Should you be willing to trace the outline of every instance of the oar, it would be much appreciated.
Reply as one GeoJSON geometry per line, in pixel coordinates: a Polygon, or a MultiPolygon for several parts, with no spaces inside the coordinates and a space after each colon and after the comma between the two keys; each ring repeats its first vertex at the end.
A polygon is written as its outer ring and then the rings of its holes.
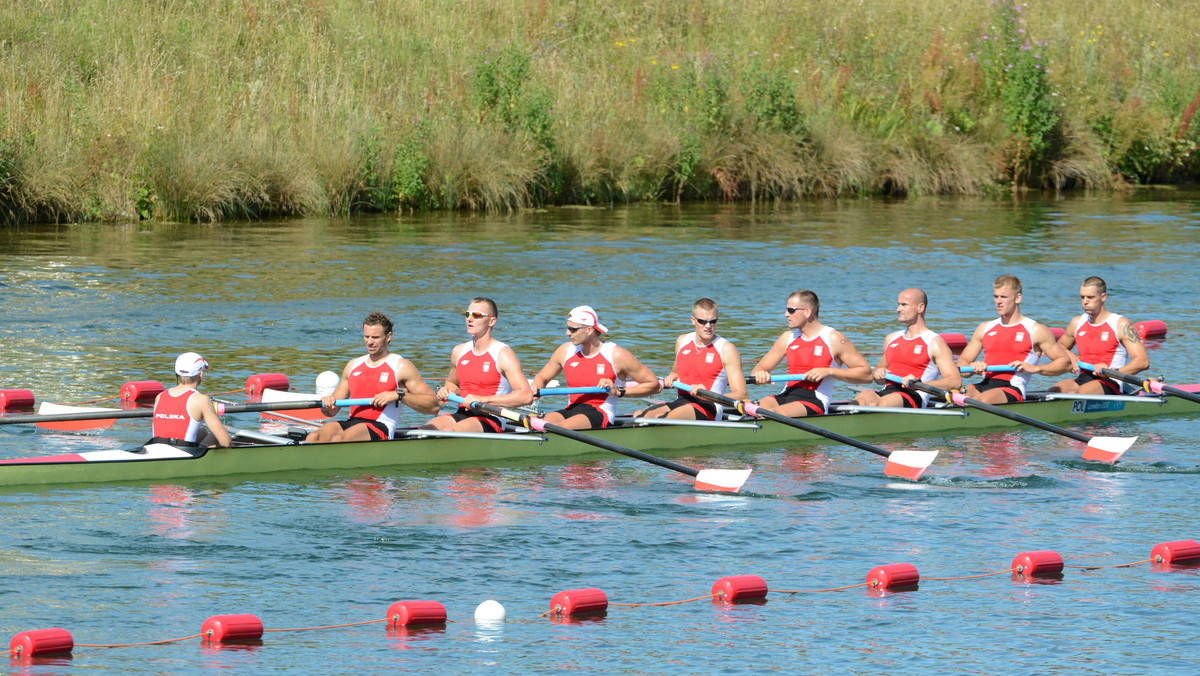
{"type": "MultiPolygon", "coordinates": [[[[546,422],[537,416],[510,409],[495,406],[476,401],[470,405],[474,410],[502,417],[538,432],[547,432],[663,467],[695,478],[694,486],[699,490],[713,490],[737,492],[748,478],[752,470],[694,469],[561,426],[546,422]]],[[[450,394],[447,399],[462,404],[463,400],[459,395],[450,394]]]]}
{"type": "MultiPolygon", "coordinates": [[[[910,384],[912,388],[931,394],[955,405],[975,408],[1017,422],[1028,425],[1086,443],[1087,447],[1082,454],[1083,459],[1114,463],[1132,446],[1138,437],[1107,437],[1086,435],[1066,429],[986,403],[965,396],[960,393],[948,391],[914,379],[910,384]]],[[[886,377],[890,382],[901,384],[904,379],[889,373],[886,377]]]]}
{"type": "Polygon", "coordinates": [[[843,435],[779,413],[761,408],[755,403],[748,401],[742,401],[695,386],[689,385],[676,381],[673,386],[680,391],[717,402],[736,409],[741,413],[755,417],[766,418],[823,437],[876,454],[888,460],[884,470],[885,475],[902,477],[914,480],[919,478],[935,459],[938,451],[889,451],[843,435]]]}
{"type": "MultiPolygon", "coordinates": [[[[152,417],[154,413],[152,408],[123,410],[117,409],[102,411],[93,410],[85,412],[44,415],[23,415],[0,417],[0,425],[9,424],[49,422],[79,420],[99,420],[152,417]]],[[[220,405],[216,407],[218,414],[288,410],[321,407],[322,403],[319,399],[308,401],[288,401],[227,405],[220,405]]],[[[371,405],[373,400],[369,398],[335,400],[334,405],[339,407],[371,405]]]]}
{"type": "MultiPolygon", "coordinates": [[[[1167,385],[1157,380],[1124,373],[1114,369],[1106,368],[1101,370],[1101,374],[1109,378],[1123,381],[1127,383],[1141,387],[1148,393],[1160,395],[1165,394],[1179,397],[1200,404],[1200,395],[1167,385]]],[[[1078,365],[1081,370],[1094,371],[1095,366],[1086,362],[1079,361],[1078,365]]]]}
{"type": "Polygon", "coordinates": [[[538,391],[539,396],[545,396],[569,394],[602,393],[608,392],[609,388],[597,386],[584,386],[582,387],[550,387],[540,388],[538,391]]]}
{"type": "MultiPolygon", "coordinates": [[[[986,366],[985,371],[989,373],[1011,373],[1016,372],[1015,367],[1007,366],[995,365],[997,366],[986,366]]],[[[965,374],[969,374],[974,372],[973,368],[969,366],[959,367],[960,373],[965,374]]]]}

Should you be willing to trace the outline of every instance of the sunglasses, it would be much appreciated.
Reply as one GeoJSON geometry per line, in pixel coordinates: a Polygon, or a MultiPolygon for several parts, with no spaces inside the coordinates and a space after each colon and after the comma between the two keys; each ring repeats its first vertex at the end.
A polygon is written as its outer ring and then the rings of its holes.
{"type": "Polygon", "coordinates": [[[800,307],[786,307],[787,314],[791,315],[800,310],[806,308],[800,307]]]}
{"type": "Polygon", "coordinates": [[[716,318],[712,319],[701,319],[694,316],[693,315],[692,319],[700,324],[705,325],[716,325],[718,321],[716,318]]]}
{"type": "Polygon", "coordinates": [[[467,318],[476,319],[480,319],[486,317],[492,317],[492,315],[475,311],[471,311],[463,311],[463,316],[467,318]]]}
{"type": "Polygon", "coordinates": [[[583,326],[579,326],[575,327],[567,326],[566,331],[571,334],[573,334],[579,330],[587,327],[583,326]]]}

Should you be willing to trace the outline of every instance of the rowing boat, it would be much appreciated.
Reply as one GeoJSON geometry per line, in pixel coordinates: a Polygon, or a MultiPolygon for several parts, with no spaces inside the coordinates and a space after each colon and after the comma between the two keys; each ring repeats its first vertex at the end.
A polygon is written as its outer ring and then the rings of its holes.
{"type": "MultiPolygon", "coordinates": [[[[598,449],[574,440],[522,431],[503,435],[442,432],[404,428],[397,439],[386,441],[309,444],[257,433],[239,433],[234,448],[182,449],[157,443],[129,450],[108,450],[62,455],[0,460],[0,487],[139,481],[158,481],[302,471],[332,472],[390,467],[493,462],[511,459],[557,458],[596,454],[598,449]]],[[[596,437],[641,450],[694,454],[706,449],[815,443],[827,440],[776,422],[734,418],[717,423],[700,424],[660,419],[633,419],[623,416],[613,428],[589,431],[596,437]]],[[[854,437],[903,439],[936,435],[959,435],[1015,425],[1004,418],[955,408],[939,408],[920,412],[865,409],[836,404],[831,415],[806,419],[828,430],[854,437]]],[[[1200,413],[1195,403],[1180,398],[1145,395],[1126,397],[1051,395],[1004,408],[1049,423],[1068,425],[1151,416],[1200,413]]],[[[1180,385],[1179,389],[1200,393],[1200,385],[1180,385]]]]}

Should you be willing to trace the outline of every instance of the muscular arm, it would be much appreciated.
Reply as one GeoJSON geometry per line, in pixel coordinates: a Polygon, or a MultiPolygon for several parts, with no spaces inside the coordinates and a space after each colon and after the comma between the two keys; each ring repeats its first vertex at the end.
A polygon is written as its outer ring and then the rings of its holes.
{"type": "Polygon", "coordinates": [[[1078,373],[1077,356],[1071,352],[1075,345],[1075,332],[1081,319],[1077,317],[1070,322],[1057,342],[1067,355],[1070,363],[1068,369],[1072,373],[1078,373]]]}
{"type": "Polygon", "coordinates": [[[529,383],[524,374],[519,360],[512,349],[507,347],[500,351],[497,360],[497,366],[512,388],[512,391],[506,394],[487,397],[468,397],[468,399],[477,399],[489,404],[502,407],[516,407],[528,405],[533,401],[533,395],[529,383]]]}
{"type": "MultiPolygon", "coordinates": [[[[838,331],[834,331],[830,337],[833,347],[833,355],[836,361],[844,367],[839,369],[829,369],[828,377],[832,377],[850,383],[869,383],[872,378],[871,370],[865,359],[857,350],[851,341],[838,331]]],[[[818,381],[820,378],[811,378],[818,381]]],[[[819,371],[824,369],[813,369],[819,371]]]]}
{"type": "Polygon", "coordinates": [[[728,380],[730,397],[741,400],[747,398],[748,394],[745,379],[742,368],[740,355],[733,343],[726,341],[720,352],[728,380]]]}
{"type": "Polygon", "coordinates": [[[336,416],[340,408],[335,406],[333,402],[340,399],[346,399],[349,395],[349,388],[348,379],[353,361],[353,359],[345,365],[339,383],[331,394],[322,398],[322,414],[328,417],[336,416]]]}
{"type": "Polygon", "coordinates": [[[207,395],[197,393],[190,397],[187,403],[188,413],[195,419],[201,420],[216,439],[219,447],[230,447],[232,439],[229,433],[213,408],[211,400],[207,395]]]}
{"type": "Polygon", "coordinates": [[[982,339],[987,322],[983,322],[977,326],[970,339],[967,345],[960,354],[956,363],[958,367],[972,367],[977,374],[983,373],[986,368],[986,363],[978,360],[983,350],[982,339]]]}
{"type": "Polygon", "coordinates": [[[540,370],[533,380],[531,387],[534,396],[537,396],[537,391],[542,388],[557,375],[562,372],[563,366],[567,352],[570,348],[571,343],[562,343],[555,351],[544,367],[540,370]]]}
{"type": "Polygon", "coordinates": [[[1051,376],[1061,375],[1071,368],[1071,359],[1068,353],[1060,344],[1054,340],[1052,332],[1044,325],[1036,324],[1032,338],[1035,347],[1042,355],[1051,360],[1048,364],[1029,364],[1024,361],[1012,364],[1021,371],[1051,376]]]}
{"type": "Polygon", "coordinates": [[[1149,368],[1149,359],[1144,345],[1133,323],[1123,316],[1119,323],[1120,342],[1128,352],[1128,362],[1118,370],[1129,375],[1136,374],[1149,368]]]}
{"type": "Polygon", "coordinates": [[[421,413],[430,414],[437,413],[439,406],[439,402],[432,388],[424,381],[419,372],[413,364],[407,360],[401,360],[398,376],[399,386],[404,389],[404,394],[401,398],[402,403],[421,413]]]}
{"type": "Polygon", "coordinates": [[[678,337],[675,344],[674,355],[671,372],[664,378],[664,386],[668,388],[672,387],[675,380],[678,379],[678,371],[677,358],[680,350],[689,334],[683,334],[678,337]]]}
{"type": "Polygon", "coordinates": [[[628,386],[625,395],[629,397],[646,397],[660,392],[662,387],[657,377],[649,368],[644,365],[629,351],[617,346],[613,352],[614,363],[618,376],[628,381],[635,382],[636,385],[628,386]]]}
{"type": "Polygon", "coordinates": [[[961,386],[962,380],[958,367],[955,365],[952,352],[946,342],[939,336],[932,346],[931,350],[934,361],[942,377],[927,384],[943,389],[954,390],[961,386]]]}
{"type": "Polygon", "coordinates": [[[769,350],[752,369],[751,373],[757,384],[764,384],[770,382],[770,371],[778,365],[785,357],[787,345],[791,342],[791,331],[782,333],[769,350]]]}

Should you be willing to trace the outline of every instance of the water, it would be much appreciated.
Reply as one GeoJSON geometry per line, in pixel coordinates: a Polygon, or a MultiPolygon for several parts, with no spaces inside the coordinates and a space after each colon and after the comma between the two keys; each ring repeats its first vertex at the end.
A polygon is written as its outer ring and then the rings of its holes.
{"type": "MultiPolygon", "coordinates": [[[[33,674],[104,670],[128,673],[419,671],[547,672],[581,668],[639,673],[760,672],[1136,673],[1196,667],[1197,569],[1164,572],[1145,563],[1123,568],[1068,569],[1062,581],[1029,585],[1001,575],[965,580],[929,580],[1004,570],[1018,552],[1052,548],[1072,566],[1108,566],[1145,560],[1156,542],[1200,538],[1193,512],[1200,472],[1200,435],[1191,417],[1093,425],[1088,434],[1140,435],[1139,443],[1111,469],[1080,461],[1078,443],[1032,429],[921,440],[942,454],[920,483],[891,480],[873,455],[840,446],[742,447],[673,460],[699,466],[755,467],[746,489],[738,495],[699,493],[665,470],[622,457],[389,471],[0,492],[0,637],[43,627],[66,627],[80,644],[131,643],[192,636],[210,615],[253,612],[270,630],[378,620],[394,600],[441,600],[453,621],[443,629],[401,633],[376,625],[267,634],[261,646],[215,649],[194,639],[158,646],[76,649],[74,658],[12,669],[33,674]],[[604,620],[562,624],[542,616],[556,591],[597,586],[615,603],[669,602],[702,596],[724,575],[758,574],[777,590],[818,590],[860,584],[872,567],[901,561],[914,564],[924,578],[919,591],[874,595],[863,589],[770,596],[765,605],[724,606],[705,601],[658,607],[612,607],[604,620]],[[488,597],[506,605],[507,622],[477,625],[472,610],[488,597]]],[[[1109,280],[1111,308],[1137,319],[1162,319],[1172,335],[1149,345],[1153,372],[1176,382],[1197,382],[1194,261],[1200,251],[1200,208],[1193,193],[1009,203],[943,200],[845,202],[779,207],[666,207],[223,225],[39,227],[0,232],[0,387],[28,387],[42,400],[72,403],[113,395],[126,380],[168,379],[175,354],[196,349],[214,365],[203,386],[209,393],[237,389],[254,373],[284,372],[299,389],[360,353],[360,318],[378,308],[398,321],[394,345],[432,381],[445,374],[450,346],[464,339],[459,311],[472,295],[489,295],[501,304],[500,332],[534,372],[561,339],[564,313],[577,303],[593,304],[618,341],[663,373],[694,298],[709,295],[721,304],[721,330],[752,364],[781,331],[786,292],[806,286],[821,294],[823,321],[845,332],[874,362],[901,287],[918,284],[930,294],[930,327],[967,334],[991,313],[991,279],[1007,271],[1023,278],[1026,314],[1059,327],[1078,311],[1077,283],[1093,273],[1109,280]]],[[[98,435],[65,435],[0,425],[0,458],[121,446],[145,439],[146,421],[125,421],[98,435]]]]}

